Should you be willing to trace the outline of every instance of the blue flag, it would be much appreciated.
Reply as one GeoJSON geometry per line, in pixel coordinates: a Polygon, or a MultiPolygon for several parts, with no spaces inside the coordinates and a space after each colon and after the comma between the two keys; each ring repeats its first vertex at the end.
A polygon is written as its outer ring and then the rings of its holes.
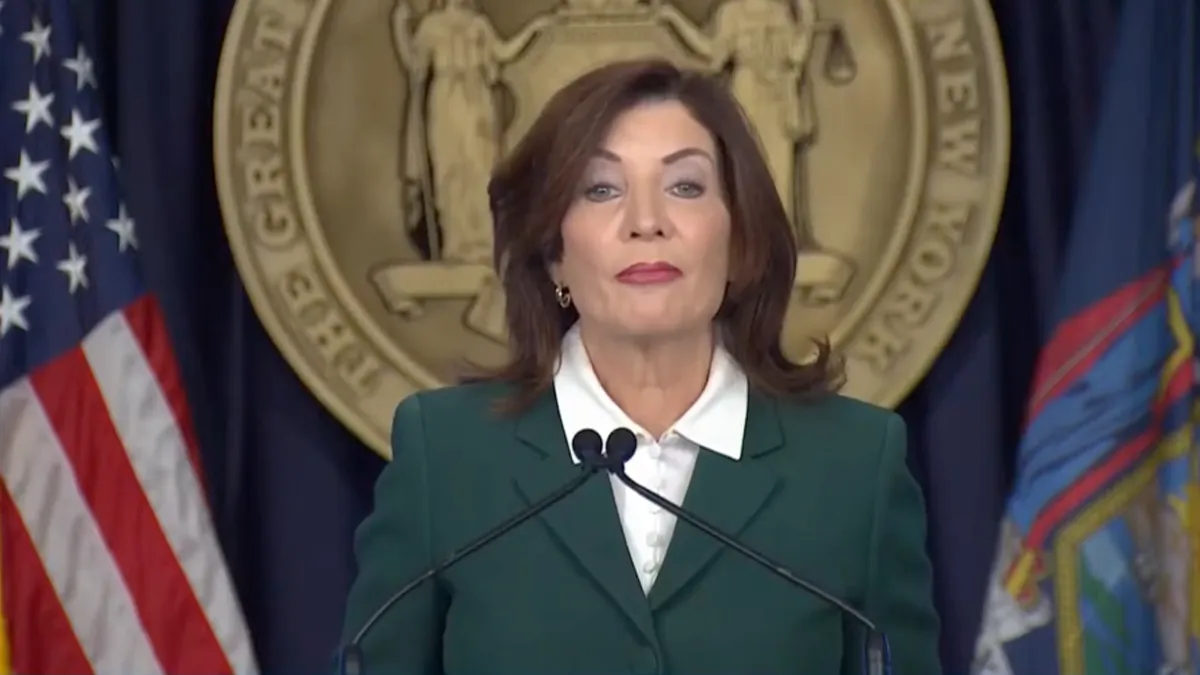
{"type": "Polygon", "coordinates": [[[1194,342],[1200,314],[1196,296],[1197,154],[1200,129],[1196,2],[1192,0],[1142,0],[1127,3],[1088,171],[1078,198],[1057,304],[1057,326],[1041,353],[992,575],[973,671],[979,674],[1200,675],[1200,574],[1200,484],[1197,477],[1197,360],[1194,342]]]}

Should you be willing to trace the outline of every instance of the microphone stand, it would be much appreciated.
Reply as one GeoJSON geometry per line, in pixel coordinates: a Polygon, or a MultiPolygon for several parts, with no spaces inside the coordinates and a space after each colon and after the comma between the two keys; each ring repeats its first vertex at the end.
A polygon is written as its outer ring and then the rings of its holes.
{"type": "Polygon", "coordinates": [[[467,545],[453,552],[440,563],[430,568],[394,593],[364,622],[351,641],[338,651],[336,672],[340,675],[365,675],[361,642],[381,618],[397,603],[423,583],[445,571],[464,558],[479,550],[568,496],[579,488],[595,474],[606,466],[600,451],[601,441],[598,433],[593,430],[584,430],[575,436],[571,444],[584,465],[583,472],[560,488],[511,517],[467,545]]]}
{"type": "Polygon", "coordinates": [[[634,454],[637,444],[636,436],[628,429],[619,428],[610,433],[605,446],[604,466],[624,484],[639,495],[743,556],[764,567],[774,574],[824,600],[855,620],[867,630],[867,636],[864,667],[866,675],[891,675],[890,648],[885,634],[866,616],[845,602],[812,583],[798,576],[786,567],[751,549],[720,529],[633,480],[625,471],[625,464],[634,454]]]}

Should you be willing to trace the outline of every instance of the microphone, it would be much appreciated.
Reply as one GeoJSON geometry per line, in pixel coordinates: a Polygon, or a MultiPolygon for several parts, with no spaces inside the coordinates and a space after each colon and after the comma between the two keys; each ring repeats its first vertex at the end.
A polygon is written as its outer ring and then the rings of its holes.
{"type": "Polygon", "coordinates": [[[625,465],[636,452],[637,440],[633,432],[626,428],[617,428],[610,433],[605,444],[605,452],[602,465],[633,491],[649,501],[742,555],[764,567],[772,573],[832,605],[864,627],[868,633],[864,653],[864,670],[866,675],[891,675],[891,663],[890,650],[886,636],[869,618],[839,598],[797,575],[789,569],[741,543],[728,534],[633,480],[625,473],[625,465]]]}
{"type": "Polygon", "coordinates": [[[349,643],[339,650],[337,661],[337,674],[342,675],[365,675],[361,644],[372,628],[402,599],[424,583],[560,501],[578,489],[597,472],[608,467],[602,452],[602,439],[596,430],[584,429],[572,438],[572,448],[584,467],[583,472],[559,489],[524,509],[463,547],[453,552],[440,563],[430,568],[394,593],[365,621],[349,643]]]}

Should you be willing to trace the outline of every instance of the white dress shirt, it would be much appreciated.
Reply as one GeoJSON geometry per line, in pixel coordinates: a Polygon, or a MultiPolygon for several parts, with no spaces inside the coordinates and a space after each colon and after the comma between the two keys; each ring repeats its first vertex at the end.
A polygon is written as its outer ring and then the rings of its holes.
{"type": "MultiPolygon", "coordinates": [[[[625,467],[629,477],[678,505],[682,504],[699,451],[707,449],[736,460],[741,456],[747,405],[747,379],[730,355],[720,346],[715,350],[706,387],[696,401],[661,438],[654,438],[625,414],[606,393],[595,374],[576,325],[565,335],[554,383],[559,412],[568,443],[583,428],[595,429],[604,439],[614,428],[625,427],[634,432],[638,440],[637,451],[625,467]]],[[[661,566],[675,526],[675,518],[635,493],[617,479],[610,476],[617,508],[632,561],[637,571],[644,591],[648,593],[661,566]]]]}

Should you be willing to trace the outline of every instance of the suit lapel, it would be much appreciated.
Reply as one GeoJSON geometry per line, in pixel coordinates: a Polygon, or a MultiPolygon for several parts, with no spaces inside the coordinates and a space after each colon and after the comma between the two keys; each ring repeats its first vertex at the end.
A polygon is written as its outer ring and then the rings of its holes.
{"type": "MultiPolygon", "coordinates": [[[[759,460],[764,455],[781,447],[783,439],[774,402],[752,394],[748,406],[742,458],[737,461],[707,450],[701,451],[683,503],[685,509],[724,532],[736,538],[763,508],[778,484],[778,478],[759,460]]],[[[651,609],[655,610],[667,603],[699,575],[725,546],[686,522],[679,521],[676,525],[661,571],[649,595],[651,609]]]]}
{"type": "MultiPolygon", "coordinates": [[[[630,558],[607,474],[597,474],[576,492],[542,513],[540,519],[566,551],[648,639],[653,640],[654,630],[648,604],[630,558]]],[[[530,452],[518,459],[515,468],[515,483],[520,494],[529,504],[559,488],[577,475],[581,468],[573,464],[558,412],[555,398],[552,390],[517,422],[517,436],[530,452]]]]}

